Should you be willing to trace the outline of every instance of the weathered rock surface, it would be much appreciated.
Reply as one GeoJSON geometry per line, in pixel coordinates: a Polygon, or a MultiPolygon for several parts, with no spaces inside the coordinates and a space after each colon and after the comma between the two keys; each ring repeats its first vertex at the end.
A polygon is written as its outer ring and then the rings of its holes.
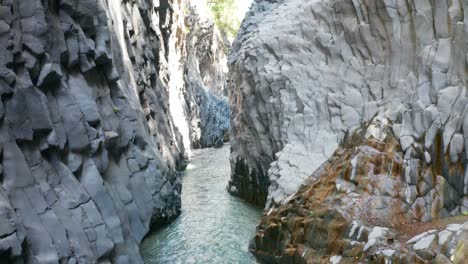
{"type": "MultiPolygon", "coordinates": [[[[442,176],[433,177],[432,173],[437,171],[436,165],[423,164],[415,176],[419,184],[426,182],[427,189],[413,188],[401,174],[405,163],[401,146],[392,133],[391,125],[381,125],[378,129],[374,124],[368,128],[358,130],[322,165],[296,194],[288,198],[285,204],[267,211],[251,244],[251,250],[258,258],[267,263],[465,263],[468,251],[468,216],[446,218],[451,210],[454,215],[460,214],[448,206],[460,203],[457,199],[452,199],[453,190],[442,176]],[[421,221],[444,218],[423,223],[421,221]],[[378,131],[379,137],[370,133],[378,131]]],[[[420,156],[424,153],[412,153],[416,156],[420,156]]]]}
{"type": "MultiPolygon", "coordinates": [[[[231,157],[233,173],[229,188],[232,193],[259,203],[268,201],[267,205],[279,204],[296,191],[299,185],[327,160],[348,135],[379,114],[391,120],[396,138],[401,144],[404,153],[406,176],[411,178],[422,162],[435,162],[440,166],[441,174],[456,191],[457,199],[468,194],[466,167],[466,146],[468,141],[466,84],[467,78],[467,1],[386,1],[327,0],[323,1],[277,0],[259,1],[255,2],[243,23],[229,59],[233,89],[228,89],[232,109],[231,142],[233,149],[231,157]],[[424,154],[424,159],[410,157],[416,148],[424,154]],[[460,168],[456,174],[450,174],[455,168],[460,168]]],[[[415,179],[408,179],[408,183],[417,187],[415,179]]]]}
{"type": "Polygon", "coordinates": [[[266,213],[251,246],[252,251],[267,263],[353,263],[359,260],[379,263],[387,261],[406,263],[423,261],[463,263],[466,252],[466,217],[460,220],[463,227],[454,235],[443,231],[438,221],[459,221],[455,217],[468,211],[468,143],[467,72],[468,58],[468,1],[307,0],[257,0],[244,21],[229,58],[232,86],[228,91],[232,112],[230,137],[232,148],[231,158],[232,176],[228,188],[231,193],[262,205],[266,202],[266,213]],[[438,228],[430,234],[424,235],[410,243],[403,239],[405,235],[425,222],[438,228]],[[450,246],[437,242],[442,237],[450,246]]]}
{"type": "MultiPolygon", "coordinates": [[[[185,167],[187,157],[182,136],[175,123],[179,121],[187,123],[187,119],[176,120],[169,103],[171,97],[178,97],[179,86],[171,81],[184,75],[172,77],[171,68],[176,67],[183,68],[180,58],[174,55],[177,40],[184,41],[183,36],[179,36],[179,19],[185,20],[182,1],[147,1],[94,0],[78,1],[0,0],[0,217],[0,263],[142,263],[139,253],[138,245],[148,231],[176,217],[180,210],[180,184],[178,170],[185,167]]],[[[209,73],[201,77],[217,76],[211,81],[213,86],[222,78],[222,72],[209,73]]],[[[200,111],[202,116],[218,106],[208,99],[205,111],[200,111]]],[[[205,92],[197,103],[202,105],[211,95],[205,92]]],[[[216,144],[206,139],[205,145],[216,144]]]]}

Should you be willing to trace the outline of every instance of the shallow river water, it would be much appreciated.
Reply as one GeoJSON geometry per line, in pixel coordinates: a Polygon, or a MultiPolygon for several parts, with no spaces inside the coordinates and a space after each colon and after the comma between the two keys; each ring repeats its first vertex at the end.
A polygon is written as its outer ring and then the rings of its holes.
{"type": "Polygon", "coordinates": [[[228,194],[226,188],[230,176],[229,155],[229,145],[216,149],[195,150],[192,161],[183,174],[182,207],[182,212],[179,218],[169,225],[151,235],[142,242],[141,253],[146,264],[165,263],[171,264],[181,263],[185,264],[194,263],[206,264],[213,263],[256,263],[255,259],[248,251],[249,240],[253,237],[256,226],[260,221],[261,210],[246,203],[239,199],[228,194]]]}

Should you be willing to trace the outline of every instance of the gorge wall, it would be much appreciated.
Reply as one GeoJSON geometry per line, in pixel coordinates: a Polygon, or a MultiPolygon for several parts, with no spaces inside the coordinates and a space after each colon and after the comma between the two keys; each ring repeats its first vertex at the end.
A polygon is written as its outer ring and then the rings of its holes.
{"type": "MultiPolygon", "coordinates": [[[[255,2],[243,23],[229,59],[233,88],[229,90],[230,102],[233,108],[231,133],[233,150],[231,158],[234,171],[231,183],[231,191],[242,196],[250,189],[262,196],[268,195],[269,204],[279,203],[297,190],[298,186],[329,158],[350,133],[379,116],[387,118],[392,124],[392,130],[407,154],[421,148],[429,163],[437,158],[433,150],[438,135],[442,135],[441,150],[448,163],[466,165],[465,145],[468,137],[466,111],[467,51],[465,2],[461,1],[336,1],[296,1],[273,0],[255,2]]],[[[463,174],[452,179],[460,194],[466,194],[466,185],[463,174]]]]}
{"type": "MultiPolygon", "coordinates": [[[[197,45],[198,39],[186,46],[185,19],[190,6],[184,1],[59,0],[1,0],[0,5],[0,179],[0,263],[142,263],[138,246],[149,230],[175,218],[180,212],[180,180],[178,171],[186,166],[190,144],[210,146],[218,143],[226,128],[216,131],[212,122],[222,122],[217,119],[208,120],[204,107],[195,114],[188,111],[187,105],[202,105],[220,110],[219,119],[223,119],[223,100],[206,91],[209,85],[220,87],[224,86],[222,70],[208,70],[195,80],[199,86],[195,92],[185,84],[184,76],[186,50],[197,45]],[[201,133],[190,140],[187,127],[193,122],[201,124],[201,133]],[[200,96],[186,98],[187,91],[200,96]]],[[[216,47],[207,62],[199,60],[200,67],[223,67],[216,63],[223,49],[216,47]]],[[[217,31],[212,27],[205,30],[217,31]]]]}
{"type": "Polygon", "coordinates": [[[267,263],[352,263],[359,261],[379,263],[389,261],[402,263],[431,261],[463,263],[467,251],[468,226],[466,217],[453,218],[447,222],[437,220],[468,212],[468,111],[467,105],[468,26],[468,1],[340,0],[257,0],[247,14],[229,57],[231,87],[228,91],[231,108],[231,158],[232,176],[228,188],[231,193],[258,204],[266,204],[266,211],[251,246],[251,251],[267,263]],[[406,235],[430,230],[411,240],[406,235]],[[415,228],[435,219],[425,230],[415,228]],[[459,225],[445,226],[457,220],[459,225]]]}
{"type": "Polygon", "coordinates": [[[227,98],[227,71],[228,73],[226,53],[228,49],[229,43],[217,28],[209,17],[210,12],[203,3],[199,3],[190,10],[190,14],[185,21],[187,34],[184,70],[184,75],[185,89],[183,93],[186,104],[186,116],[188,117],[190,141],[193,148],[201,148],[213,146],[219,147],[227,140],[230,122],[229,117],[230,113],[229,104],[227,98]]]}

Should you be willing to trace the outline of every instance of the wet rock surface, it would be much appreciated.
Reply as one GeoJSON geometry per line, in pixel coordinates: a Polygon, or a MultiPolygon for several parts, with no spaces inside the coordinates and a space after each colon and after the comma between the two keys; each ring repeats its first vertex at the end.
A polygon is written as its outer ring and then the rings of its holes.
{"type": "Polygon", "coordinates": [[[3,0],[0,4],[0,178],[0,263],[142,263],[138,245],[148,232],[175,218],[180,212],[180,180],[178,171],[186,166],[187,156],[182,135],[175,123],[169,102],[174,85],[171,81],[171,64],[182,65],[170,51],[172,41],[177,40],[176,23],[179,17],[184,18],[181,1],[142,1],[97,0],[75,1],[3,0]]]}

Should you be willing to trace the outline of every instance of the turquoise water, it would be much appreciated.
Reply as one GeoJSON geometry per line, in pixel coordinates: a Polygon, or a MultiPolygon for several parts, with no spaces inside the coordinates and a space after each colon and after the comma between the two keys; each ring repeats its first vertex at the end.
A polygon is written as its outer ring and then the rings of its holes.
{"type": "Polygon", "coordinates": [[[195,150],[193,158],[187,169],[183,174],[182,207],[182,213],[178,219],[166,227],[156,232],[144,240],[141,247],[141,252],[145,263],[149,264],[164,263],[174,264],[179,263],[183,264],[196,263],[204,264],[215,263],[257,263],[248,250],[249,241],[253,237],[256,226],[260,222],[261,210],[246,203],[239,199],[228,194],[226,188],[230,176],[229,155],[229,144],[222,148],[214,149],[195,150]]]}

